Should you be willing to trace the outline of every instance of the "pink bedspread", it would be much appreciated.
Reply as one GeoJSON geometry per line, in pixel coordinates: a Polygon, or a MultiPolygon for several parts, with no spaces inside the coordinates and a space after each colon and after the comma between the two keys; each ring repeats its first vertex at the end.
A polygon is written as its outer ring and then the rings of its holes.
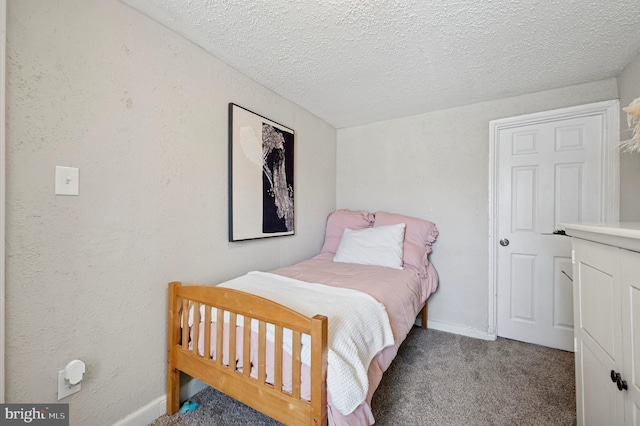
{"type": "Polygon", "coordinates": [[[352,413],[346,416],[332,408],[331,395],[328,395],[328,416],[330,425],[345,426],[372,425],[374,421],[370,406],[372,397],[380,382],[383,374],[396,356],[398,349],[412,327],[423,303],[437,289],[438,275],[434,268],[429,264],[427,278],[421,278],[411,269],[400,270],[382,267],[333,262],[333,254],[325,253],[294,265],[277,269],[270,272],[303,281],[353,289],[366,292],[385,305],[394,335],[395,345],[385,348],[372,362],[368,370],[369,390],[366,402],[362,404],[352,413]]]}

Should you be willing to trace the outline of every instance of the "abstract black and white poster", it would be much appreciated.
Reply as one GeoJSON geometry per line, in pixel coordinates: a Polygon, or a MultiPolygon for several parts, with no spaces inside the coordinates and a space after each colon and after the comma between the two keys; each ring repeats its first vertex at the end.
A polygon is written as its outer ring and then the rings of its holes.
{"type": "Polygon", "coordinates": [[[231,103],[229,107],[229,241],[236,241],[294,234],[294,131],[271,120],[231,103]]]}

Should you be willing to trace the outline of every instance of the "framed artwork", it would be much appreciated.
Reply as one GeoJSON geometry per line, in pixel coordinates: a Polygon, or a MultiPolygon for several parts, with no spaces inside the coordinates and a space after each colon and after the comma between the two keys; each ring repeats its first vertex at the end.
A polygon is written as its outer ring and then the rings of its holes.
{"type": "Polygon", "coordinates": [[[284,126],[230,102],[229,107],[229,242],[271,237],[291,235],[295,234],[294,219],[294,131],[284,126]]]}

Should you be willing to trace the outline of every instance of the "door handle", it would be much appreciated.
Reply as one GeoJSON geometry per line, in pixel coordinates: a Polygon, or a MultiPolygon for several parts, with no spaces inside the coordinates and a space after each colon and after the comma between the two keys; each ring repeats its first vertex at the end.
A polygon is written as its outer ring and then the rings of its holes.
{"type": "Polygon", "coordinates": [[[502,240],[501,238],[499,242],[500,244],[500,245],[504,247],[508,246],[510,242],[509,241],[508,239],[504,238],[502,240]]]}

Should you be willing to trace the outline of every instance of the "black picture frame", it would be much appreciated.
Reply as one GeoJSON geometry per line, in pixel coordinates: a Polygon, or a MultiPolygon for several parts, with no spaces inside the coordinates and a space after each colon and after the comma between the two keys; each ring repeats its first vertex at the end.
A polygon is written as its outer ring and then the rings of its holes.
{"type": "Polygon", "coordinates": [[[233,103],[229,103],[229,242],[291,235],[295,234],[294,173],[294,147],[295,135],[293,130],[274,121],[233,103]]]}

